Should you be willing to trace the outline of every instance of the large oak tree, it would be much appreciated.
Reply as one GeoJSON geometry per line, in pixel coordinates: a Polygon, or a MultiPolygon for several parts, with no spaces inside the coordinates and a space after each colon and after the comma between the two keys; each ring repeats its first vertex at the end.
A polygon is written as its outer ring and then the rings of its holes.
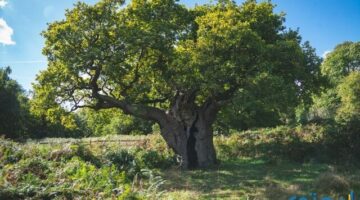
{"type": "Polygon", "coordinates": [[[206,167],[216,163],[216,155],[213,143],[212,126],[220,109],[239,92],[243,90],[258,77],[268,77],[288,86],[290,93],[299,98],[307,92],[309,77],[314,74],[313,61],[301,46],[299,37],[296,31],[286,31],[283,25],[285,15],[274,13],[272,4],[268,2],[257,3],[253,0],[248,0],[240,6],[231,1],[222,0],[217,3],[187,8],[173,0],[133,0],[127,4],[120,0],[102,0],[94,5],[77,3],[73,9],[66,11],[66,19],[51,23],[43,34],[46,40],[46,45],[43,51],[49,62],[48,68],[37,77],[38,82],[35,86],[35,98],[54,98],[59,104],[76,109],[86,107],[96,109],[118,108],[127,114],[156,122],[160,125],[161,134],[170,148],[182,157],[183,168],[206,167]]]}

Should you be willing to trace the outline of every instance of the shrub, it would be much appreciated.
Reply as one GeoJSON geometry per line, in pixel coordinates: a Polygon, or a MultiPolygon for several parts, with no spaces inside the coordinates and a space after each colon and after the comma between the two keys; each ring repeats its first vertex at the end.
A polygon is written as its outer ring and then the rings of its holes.
{"type": "Polygon", "coordinates": [[[154,150],[162,153],[163,154],[173,155],[173,153],[171,149],[169,149],[165,141],[162,137],[159,132],[155,132],[157,133],[152,134],[148,136],[147,136],[145,148],[148,149],[154,150]]]}
{"type": "Polygon", "coordinates": [[[66,145],[59,149],[55,149],[50,152],[49,159],[52,160],[57,161],[64,160],[68,160],[70,159],[77,154],[78,148],[78,146],[77,145],[69,144],[71,145],[66,145]]]}
{"type": "Polygon", "coordinates": [[[1,139],[0,137],[0,167],[2,167],[7,164],[14,163],[18,162],[22,157],[23,153],[23,150],[14,143],[9,140],[1,139]]]}
{"type": "Polygon", "coordinates": [[[127,183],[126,174],[125,172],[120,172],[116,169],[114,165],[104,166],[98,169],[98,168],[89,162],[85,162],[75,157],[66,165],[65,170],[66,177],[70,179],[69,181],[73,183],[72,187],[77,190],[86,192],[94,194],[102,192],[108,197],[113,193],[117,194],[122,194],[125,190],[124,188],[127,183]]]}
{"type": "Polygon", "coordinates": [[[284,159],[299,162],[309,161],[313,159],[320,159],[319,156],[323,150],[321,143],[324,137],[325,129],[320,126],[314,125],[308,125],[306,126],[293,127],[283,126],[272,128],[251,130],[238,133],[227,136],[218,136],[214,138],[214,142],[217,152],[218,158],[222,160],[235,159],[238,157],[263,157],[267,160],[272,161],[275,159],[284,159]]]}
{"type": "Polygon", "coordinates": [[[332,159],[333,162],[339,162],[349,164],[360,164],[360,156],[359,158],[360,150],[360,121],[357,122],[353,121],[351,123],[344,125],[339,125],[330,127],[326,136],[325,140],[325,144],[327,148],[327,152],[332,159]]]}
{"type": "Polygon", "coordinates": [[[224,136],[222,135],[214,138],[214,144],[215,146],[217,151],[217,155],[218,159],[225,160],[238,158],[236,157],[240,156],[240,154],[244,153],[241,149],[245,142],[246,141],[241,140],[241,136],[237,134],[234,134],[229,136],[224,136]]]}
{"type": "Polygon", "coordinates": [[[347,194],[350,190],[350,185],[348,181],[346,178],[340,175],[336,174],[332,172],[327,172],[322,174],[315,180],[314,185],[317,191],[323,194],[333,194],[342,195],[347,194]]]}
{"type": "Polygon", "coordinates": [[[140,168],[136,162],[135,163],[135,158],[133,154],[131,154],[128,150],[122,149],[115,152],[111,152],[107,154],[106,155],[105,157],[113,164],[117,167],[118,170],[127,172],[129,177],[133,178],[139,171],[140,173],[140,168]]]}
{"type": "Polygon", "coordinates": [[[160,154],[156,151],[152,150],[149,150],[145,151],[138,151],[136,154],[136,160],[141,168],[147,168],[152,169],[157,168],[164,169],[169,167],[173,164],[175,163],[174,158],[172,157],[168,157],[160,154]]]}
{"type": "Polygon", "coordinates": [[[97,167],[99,167],[101,166],[101,162],[100,159],[93,155],[93,153],[87,148],[83,145],[79,144],[71,146],[76,153],[76,156],[80,157],[83,160],[89,162],[93,164],[97,167]]]}

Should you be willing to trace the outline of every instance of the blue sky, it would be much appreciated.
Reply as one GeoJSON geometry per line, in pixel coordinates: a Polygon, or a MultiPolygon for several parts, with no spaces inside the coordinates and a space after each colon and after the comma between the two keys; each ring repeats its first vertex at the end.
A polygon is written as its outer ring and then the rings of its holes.
{"type": "MultiPolygon", "coordinates": [[[[44,41],[40,34],[42,30],[46,29],[47,23],[63,18],[65,9],[71,7],[76,0],[0,0],[0,67],[11,66],[13,72],[11,77],[15,79],[27,90],[31,89],[31,82],[34,82],[36,74],[41,70],[46,69],[46,59],[41,53],[44,41]]],[[[308,40],[317,50],[318,55],[322,55],[326,52],[331,51],[336,45],[345,41],[360,41],[360,0],[272,0],[277,5],[276,12],[284,11],[286,14],[286,26],[294,29],[299,28],[304,41],[308,40]]],[[[202,4],[208,2],[204,0],[191,1],[189,0],[182,0],[181,2],[189,6],[196,4],[202,4]]],[[[98,0],[84,0],[86,2],[93,3],[98,0]]],[[[238,0],[239,4],[243,0],[238,0]]]]}

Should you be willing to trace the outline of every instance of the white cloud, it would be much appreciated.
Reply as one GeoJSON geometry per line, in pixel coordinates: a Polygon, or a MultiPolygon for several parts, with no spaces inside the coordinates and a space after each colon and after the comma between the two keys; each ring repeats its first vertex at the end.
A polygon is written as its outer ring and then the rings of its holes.
{"type": "Polygon", "coordinates": [[[7,3],[7,1],[5,0],[0,0],[0,8],[5,7],[7,3]]]}
{"type": "MultiPolygon", "coordinates": [[[[14,45],[15,43],[12,39],[11,37],[13,33],[13,29],[10,27],[8,25],[4,19],[2,18],[0,18],[0,44],[7,45],[14,45]]],[[[7,0],[0,0],[0,9],[6,6],[7,4],[7,0]]]]}
{"type": "Polygon", "coordinates": [[[4,19],[0,18],[0,44],[9,45],[14,45],[15,43],[12,39],[11,37],[13,33],[13,29],[7,25],[6,21],[4,19]]]}
{"type": "Polygon", "coordinates": [[[326,57],[330,52],[331,54],[331,50],[327,50],[325,51],[324,51],[321,57],[323,58],[327,58],[326,57]]]}

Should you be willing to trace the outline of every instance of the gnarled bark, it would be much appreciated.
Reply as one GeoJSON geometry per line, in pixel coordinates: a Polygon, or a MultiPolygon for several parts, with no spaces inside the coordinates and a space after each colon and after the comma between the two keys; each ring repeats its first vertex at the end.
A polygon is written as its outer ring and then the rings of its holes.
{"type": "Polygon", "coordinates": [[[182,159],[182,164],[183,168],[188,168],[190,169],[199,167],[202,168],[210,166],[216,163],[216,155],[213,143],[213,136],[212,125],[215,119],[216,115],[218,109],[214,103],[209,102],[198,108],[193,102],[192,97],[180,96],[174,101],[178,101],[172,105],[171,111],[167,115],[166,123],[161,124],[161,134],[169,146],[174,150],[176,154],[180,155],[182,159]]]}
{"type": "Polygon", "coordinates": [[[172,148],[175,152],[175,153],[181,156],[182,160],[182,166],[185,168],[194,168],[201,167],[201,168],[210,166],[216,163],[216,155],[213,143],[213,134],[211,124],[206,123],[206,120],[202,119],[199,113],[197,118],[191,126],[187,126],[182,122],[176,120],[170,116],[168,116],[168,123],[161,127],[161,134],[171,149],[172,148]]]}

